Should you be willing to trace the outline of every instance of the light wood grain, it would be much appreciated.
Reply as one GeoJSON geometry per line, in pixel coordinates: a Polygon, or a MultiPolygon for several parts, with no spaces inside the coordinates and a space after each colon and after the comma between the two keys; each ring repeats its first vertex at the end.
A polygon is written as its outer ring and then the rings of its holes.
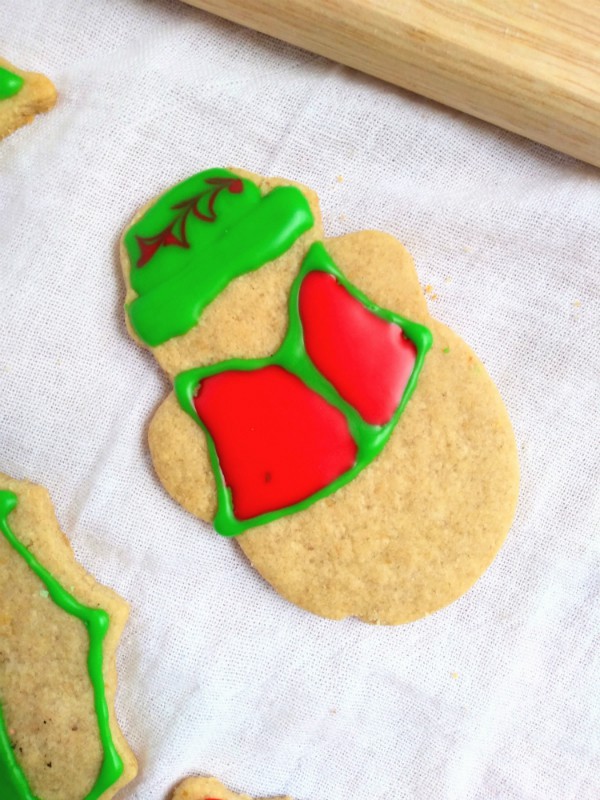
{"type": "Polygon", "coordinates": [[[185,0],[191,4],[358,69],[594,164],[600,167],[600,2],[593,0],[185,0]]]}

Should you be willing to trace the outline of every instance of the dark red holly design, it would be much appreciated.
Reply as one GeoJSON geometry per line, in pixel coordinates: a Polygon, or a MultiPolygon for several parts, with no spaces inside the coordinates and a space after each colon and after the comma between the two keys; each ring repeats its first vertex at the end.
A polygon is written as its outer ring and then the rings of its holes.
{"type": "Polygon", "coordinates": [[[136,240],[140,249],[140,255],[136,264],[138,268],[144,267],[152,258],[160,247],[173,245],[186,249],[190,247],[186,232],[186,225],[191,214],[200,220],[210,223],[216,220],[215,202],[219,194],[225,189],[234,194],[240,194],[243,190],[243,184],[241,179],[227,178],[207,178],[205,182],[211,187],[196,195],[172,206],[172,210],[178,212],[172,222],[163,230],[157,234],[149,237],[136,236],[136,240]]]}

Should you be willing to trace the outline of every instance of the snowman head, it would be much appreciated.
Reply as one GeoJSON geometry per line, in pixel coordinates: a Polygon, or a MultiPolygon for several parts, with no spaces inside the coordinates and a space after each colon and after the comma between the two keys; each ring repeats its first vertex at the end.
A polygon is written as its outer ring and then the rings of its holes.
{"type": "Polygon", "coordinates": [[[226,170],[212,169],[198,174],[174,187],[159,199],[128,231],[123,240],[130,266],[129,283],[137,296],[127,307],[130,323],[137,336],[150,347],[158,347],[174,337],[188,333],[198,322],[204,310],[235,278],[257,269],[288,251],[301,235],[314,226],[314,219],[309,203],[301,191],[294,186],[280,186],[263,195],[255,183],[226,170]]]}

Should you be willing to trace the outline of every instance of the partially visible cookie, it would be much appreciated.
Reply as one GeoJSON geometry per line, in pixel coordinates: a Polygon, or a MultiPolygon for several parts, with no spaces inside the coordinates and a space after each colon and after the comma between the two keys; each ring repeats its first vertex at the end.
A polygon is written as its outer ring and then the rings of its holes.
{"type": "Polygon", "coordinates": [[[50,110],[55,104],[57,95],[55,87],[47,77],[38,73],[21,71],[0,56],[0,139],[9,135],[22,126],[32,122],[37,114],[50,110]]]}
{"type": "Polygon", "coordinates": [[[128,604],[112,591],[97,583],[75,560],[70,545],[58,525],[49,496],[44,488],[0,474],[0,797],[4,800],[108,800],[137,774],[137,763],[117,724],[113,707],[116,687],[115,652],[128,615],[128,604]]]}
{"type": "MultiPolygon", "coordinates": [[[[229,790],[219,781],[215,778],[211,777],[198,777],[187,779],[176,788],[172,796],[171,800],[252,800],[251,796],[244,794],[237,794],[229,790]]],[[[291,798],[287,797],[272,798],[272,800],[291,800],[291,798]]]]}

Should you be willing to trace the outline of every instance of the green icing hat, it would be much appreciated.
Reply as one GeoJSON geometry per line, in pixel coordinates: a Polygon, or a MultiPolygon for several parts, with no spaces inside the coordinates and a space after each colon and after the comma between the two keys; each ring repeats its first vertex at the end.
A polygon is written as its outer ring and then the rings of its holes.
{"type": "Polygon", "coordinates": [[[256,184],[229,171],[213,169],[199,173],[170,189],[127,231],[124,241],[130,261],[130,282],[138,297],[126,307],[131,323],[138,336],[149,346],[158,346],[173,337],[185,334],[196,324],[204,309],[234,278],[260,267],[284,253],[314,222],[308,201],[298,188],[290,186],[277,187],[263,197],[256,184]]]}

